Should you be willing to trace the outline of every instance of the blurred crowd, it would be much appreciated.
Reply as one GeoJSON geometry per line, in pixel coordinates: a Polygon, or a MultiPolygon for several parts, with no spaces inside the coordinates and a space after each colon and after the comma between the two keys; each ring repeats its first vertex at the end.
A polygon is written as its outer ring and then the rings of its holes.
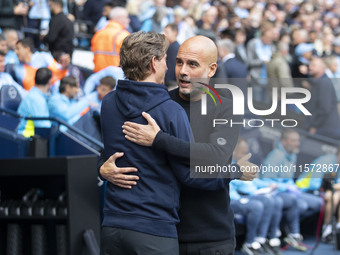
{"type": "MultiPolygon", "coordinates": [[[[195,35],[207,36],[217,44],[219,58],[218,69],[215,78],[226,78],[228,82],[237,86],[246,94],[249,87],[253,89],[253,101],[271,104],[275,88],[281,100],[281,88],[302,88],[311,91],[311,98],[306,106],[312,115],[304,118],[304,128],[311,134],[323,135],[338,142],[340,138],[340,32],[340,1],[332,0],[177,0],[110,0],[0,0],[0,105],[6,107],[6,100],[13,100],[13,91],[7,95],[1,95],[7,86],[14,87],[21,98],[15,110],[23,116],[58,117],[72,125],[91,109],[100,112],[101,99],[114,88],[118,79],[124,79],[124,74],[119,66],[120,61],[119,52],[123,40],[130,33],[142,30],[164,33],[168,40],[166,84],[169,88],[176,85],[175,69],[177,52],[182,42],[195,35]],[[72,55],[76,48],[92,50],[94,69],[92,75],[85,75],[79,67],[72,64],[72,55]]],[[[300,250],[307,250],[301,245],[299,219],[320,212],[321,198],[305,193],[311,185],[302,179],[297,186],[291,176],[279,179],[273,179],[264,184],[259,180],[249,184],[233,182],[232,208],[244,216],[262,211],[271,215],[273,222],[268,221],[268,217],[253,217],[258,222],[247,222],[259,226],[247,234],[244,252],[254,255],[266,238],[272,239],[272,246],[279,246],[278,235],[279,226],[283,212],[292,234],[288,240],[300,250]]],[[[295,164],[300,140],[299,132],[284,133],[277,146],[265,160],[266,165],[284,165],[295,164]],[[280,163],[278,159],[287,160],[280,163]]],[[[247,141],[241,139],[235,151],[234,159],[248,151],[247,141]]],[[[324,236],[329,236],[331,210],[328,202],[324,236]]],[[[315,159],[326,164],[339,164],[339,151],[336,157],[315,159]]],[[[35,127],[50,127],[50,121],[34,121],[35,127]]],[[[28,123],[23,119],[17,131],[24,135],[28,123]]],[[[336,191],[335,203],[339,204],[339,186],[334,184],[336,191]]],[[[310,189],[316,191],[322,186],[320,182],[310,189]]],[[[298,114],[302,114],[297,107],[290,109],[298,114]]],[[[326,201],[331,201],[329,192],[326,201]]],[[[279,254],[279,250],[272,253],[279,254]]]]}

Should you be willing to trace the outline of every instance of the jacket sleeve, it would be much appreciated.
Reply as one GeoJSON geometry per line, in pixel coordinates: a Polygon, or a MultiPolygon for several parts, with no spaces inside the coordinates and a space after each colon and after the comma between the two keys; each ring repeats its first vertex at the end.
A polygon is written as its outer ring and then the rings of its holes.
{"type": "MultiPolygon", "coordinates": [[[[194,142],[190,143],[190,142],[171,135],[161,131],[157,134],[152,145],[154,149],[165,151],[171,155],[188,162],[194,162],[203,165],[217,165],[224,166],[228,165],[238,139],[241,125],[236,125],[232,127],[228,125],[217,125],[209,136],[208,138],[209,142],[203,143],[194,142]],[[218,140],[222,138],[225,143],[219,144],[218,140]]],[[[239,117],[232,116],[232,107],[228,107],[220,111],[216,116],[217,119],[233,119],[233,121],[241,122],[243,117],[237,116],[239,117]]],[[[240,178],[239,174],[232,176],[225,176],[228,178],[240,178]]]]}
{"type": "Polygon", "coordinates": [[[55,41],[57,37],[58,36],[61,29],[61,24],[63,23],[57,20],[59,19],[51,19],[49,26],[49,30],[47,35],[43,38],[43,41],[47,43],[51,43],[55,41]]]}
{"type": "MultiPolygon", "coordinates": [[[[182,162],[177,160],[174,156],[168,154],[168,160],[173,172],[179,181],[185,185],[195,188],[203,189],[208,190],[215,190],[227,188],[229,184],[229,180],[222,178],[190,178],[190,164],[186,164],[182,162]]],[[[175,136],[188,142],[190,141],[190,125],[187,118],[186,114],[183,110],[179,110],[176,115],[172,119],[170,125],[170,134],[175,136]]]]}
{"type": "Polygon", "coordinates": [[[85,98],[83,98],[78,102],[68,105],[60,100],[56,98],[51,98],[48,104],[51,115],[51,116],[60,118],[68,122],[74,117],[81,113],[85,108],[89,106],[89,100],[86,96],[85,98]]]}
{"type": "Polygon", "coordinates": [[[105,181],[106,179],[101,176],[100,171],[101,166],[105,163],[105,153],[104,149],[103,149],[100,154],[100,156],[97,162],[97,168],[98,176],[99,176],[101,180],[105,181]]]}

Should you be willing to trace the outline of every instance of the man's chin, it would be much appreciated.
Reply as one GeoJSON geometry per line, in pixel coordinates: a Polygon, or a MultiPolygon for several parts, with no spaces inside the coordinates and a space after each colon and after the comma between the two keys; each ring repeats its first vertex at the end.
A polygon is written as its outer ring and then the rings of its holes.
{"type": "Polygon", "coordinates": [[[189,95],[190,97],[191,89],[189,88],[179,86],[179,91],[183,94],[189,95]]]}

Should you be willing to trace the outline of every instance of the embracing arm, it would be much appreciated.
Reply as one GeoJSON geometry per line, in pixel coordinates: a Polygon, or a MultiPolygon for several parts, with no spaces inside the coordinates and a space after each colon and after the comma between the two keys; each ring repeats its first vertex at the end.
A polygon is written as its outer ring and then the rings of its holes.
{"type": "Polygon", "coordinates": [[[209,137],[210,143],[192,143],[166,133],[161,131],[154,119],[148,114],[143,112],[143,116],[148,120],[148,125],[142,125],[131,122],[124,123],[123,128],[123,132],[128,140],[143,146],[151,146],[155,149],[165,151],[171,155],[176,157],[183,158],[188,162],[191,160],[199,160],[203,157],[206,159],[213,159],[214,164],[226,165],[231,157],[237,142],[240,128],[228,127],[216,127],[213,132],[209,137]],[[218,144],[218,139],[224,138],[225,143],[221,145],[218,144]]]}
{"type": "MultiPolygon", "coordinates": [[[[237,142],[239,130],[238,128],[230,128],[227,130],[216,129],[214,133],[210,135],[211,143],[191,143],[189,142],[161,131],[154,119],[148,113],[143,113],[144,118],[148,121],[148,125],[142,125],[131,122],[126,122],[123,126],[123,131],[127,139],[142,146],[151,146],[158,150],[166,151],[167,153],[183,163],[189,164],[190,159],[194,161],[196,160],[205,159],[205,164],[212,164],[227,165],[237,142]],[[224,137],[228,144],[221,146],[217,144],[218,137],[224,137]],[[210,163],[206,159],[212,159],[210,163]]],[[[258,170],[257,166],[249,162],[251,155],[250,153],[239,160],[235,166],[239,170],[235,173],[230,175],[230,178],[241,178],[241,180],[250,181],[254,179],[258,170]]]]}
{"type": "Polygon", "coordinates": [[[131,189],[133,185],[135,185],[138,183],[135,181],[139,180],[139,177],[135,175],[128,175],[127,173],[137,172],[138,170],[136,168],[132,167],[124,167],[120,168],[116,166],[115,162],[117,158],[121,157],[125,154],[122,152],[117,152],[111,156],[105,162],[105,153],[103,150],[97,163],[97,167],[98,175],[102,180],[106,180],[120,187],[125,188],[131,189]]]}

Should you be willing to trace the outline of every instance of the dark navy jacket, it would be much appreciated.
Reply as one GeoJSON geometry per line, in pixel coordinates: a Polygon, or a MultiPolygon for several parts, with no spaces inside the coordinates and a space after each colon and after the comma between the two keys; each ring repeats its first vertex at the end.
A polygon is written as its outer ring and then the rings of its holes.
{"type": "Polygon", "coordinates": [[[176,225],[179,221],[178,215],[180,188],[179,181],[193,187],[210,190],[215,190],[227,187],[228,183],[223,179],[190,179],[189,166],[163,151],[156,151],[151,147],[143,147],[126,140],[122,131],[122,126],[125,121],[131,121],[146,124],[145,119],[140,115],[143,111],[148,112],[156,121],[163,131],[186,141],[190,141],[190,126],[185,112],[182,107],[170,99],[167,88],[163,85],[145,82],[138,82],[127,80],[119,80],[117,90],[109,93],[104,99],[102,103],[101,116],[102,132],[104,143],[106,159],[116,152],[124,152],[124,156],[116,161],[117,167],[124,167],[133,166],[137,168],[140,179],[137,185],[130,189],[123,189],[108,182],[105,197],[104,215],[103,226],[107,226],[128,229],[159,236],[177,238],[176,225]]]}

